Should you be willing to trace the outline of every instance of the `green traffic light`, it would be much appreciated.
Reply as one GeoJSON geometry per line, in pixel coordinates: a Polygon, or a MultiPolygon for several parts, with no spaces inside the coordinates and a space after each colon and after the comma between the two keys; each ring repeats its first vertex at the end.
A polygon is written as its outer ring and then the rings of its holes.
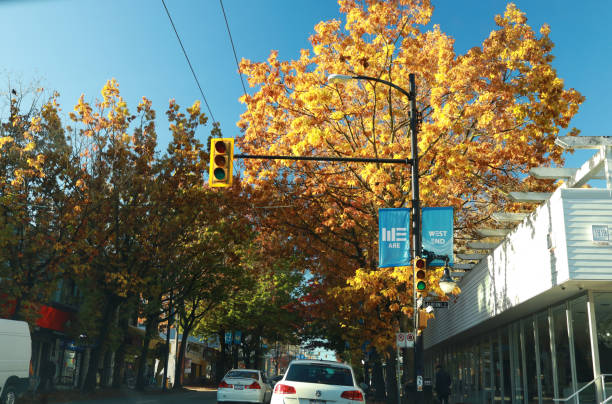
{"type": "Polygon", "coordinates": [[[214,175],[216,179],[220,181],[225,179],[226,175],[226,171],[224,169],[220,168],[216,168],[215,170],[214,168],[214,175]]]}
{"type": "Polygon", "coordinates": [[[426,283],[423,281],[419,281],[416,286],[417,288],[417,290],[421,290],[421,291],[426,289],[426,283]]]}

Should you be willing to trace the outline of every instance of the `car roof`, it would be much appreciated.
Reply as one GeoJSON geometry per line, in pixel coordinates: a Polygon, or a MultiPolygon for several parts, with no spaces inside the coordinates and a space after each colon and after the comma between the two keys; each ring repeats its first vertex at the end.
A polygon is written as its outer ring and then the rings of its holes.
{"type": "Polygon", "coordinates": [[[260,370],[254,369],[245,369],[240,368],[236,369],[231,369],[226,372],[228,373],[232,371],[245,371],[256,372],[260,372],[260,370]]]}
{"type": "Polygon", "coordinates": [[[352,369],[352,368],[349,364],[341,362],[325,360],[300,359],[296,360],[294,360],[290,362],[290,366],[294,364],[324,364],[352,369]]]}

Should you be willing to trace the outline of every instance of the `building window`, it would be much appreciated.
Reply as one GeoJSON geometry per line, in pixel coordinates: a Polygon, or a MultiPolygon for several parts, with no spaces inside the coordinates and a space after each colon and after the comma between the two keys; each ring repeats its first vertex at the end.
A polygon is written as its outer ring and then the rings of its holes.
{"type": "Polygon", "coordinates": [[[549,328],[548,313],[546,312],[541,312],[536,318],[538,338],[539,342],[538,345],[540,352],[539,360],[540,362],[540,375],[539,375],[542,391],[542,402],[544,403],[553,404],[554,395],[551,348],[549,328]]]}
{"type": "Polygon", "coordinates": [[[559,398],[568,398],[573,392],[572,385],[571,364],[569,348],[568,328],[566,318],[566,307],[564,303],[563,305],[553,308],[553,317],[554,329],[556,364],[558,388],[559,398]]]}
{"type": "Polygon", "coordinates": [[[608,374],[612,373],[612,293],[594,293],[595,314],[596,318],[597,339],[599,352],[600,366],[600,372],[603,374],[608,374]]]}
{"type": "Polygon", "coordinates": [[[529,404],[537,404],[539,401],[538,386],[538,379],[535,346],[535,339],[534,320],[533,316],[523,320],[524,350],[525,348],[525,360],[527,392],[526,392],[529,404]]]}
{"type": "MultiPolygon", "coordinates": [[[[570,317],[572,321],[572,326],[575,364],[576,370],[577,388],[579,389],[588,383],[592,381],[594,377],[593,372],[592,357],[590,339],[589,325],[587,313],[587,296],[583,295],[569,303],[570,317]]],[[[587,402],[595,398],[595,384],[592,385],[580,393],[579,402],[587,402]]]]}

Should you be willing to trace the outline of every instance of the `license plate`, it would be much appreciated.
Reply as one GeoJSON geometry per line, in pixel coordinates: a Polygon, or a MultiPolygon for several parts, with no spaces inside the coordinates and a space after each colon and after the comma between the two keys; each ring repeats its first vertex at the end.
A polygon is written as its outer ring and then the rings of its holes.
{"type": "Polygon", "coordinates": [[[242,385],[234,385],[234,389],[237,390],[243,390],[244,388],[244,386],[242,385]]]}
{"type": "Polygon", "coordinates": [[[325,401],[321,400],[312,400],[311,398],[310,403],[311,404],[325,404],[325,401]]]}

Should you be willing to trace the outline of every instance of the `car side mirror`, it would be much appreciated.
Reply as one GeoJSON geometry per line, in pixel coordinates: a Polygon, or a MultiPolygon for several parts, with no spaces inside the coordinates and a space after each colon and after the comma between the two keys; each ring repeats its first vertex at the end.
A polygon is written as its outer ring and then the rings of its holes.
{"type": "Polygon", "coordinates": [[[359,383],[359,387],[365,392],[367,392],[369,388],[369,386],[365,383],[361,382],[363,383],[359,383]]]}

